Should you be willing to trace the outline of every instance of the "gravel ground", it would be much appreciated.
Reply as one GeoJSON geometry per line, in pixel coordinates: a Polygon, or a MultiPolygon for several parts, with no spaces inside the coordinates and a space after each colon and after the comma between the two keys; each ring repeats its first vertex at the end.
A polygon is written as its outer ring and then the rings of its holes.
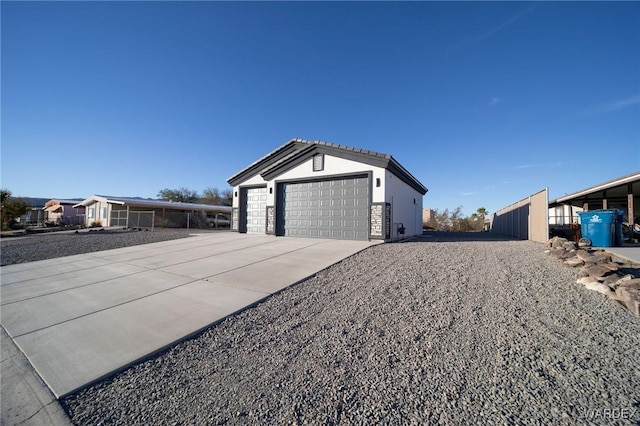
{"type": "Polygon", "coordinates": [[[74,423],[79,425],[214,424],[524,424],[640,424],[640,321],[605,297],[575,284],[576,273],[544,253],[542,245],[526,241],[470,241],[462,242],[414,242],[374,246],[226,320],[188,341],[61,401],[74,423]]]}
{"type": "Polygon", "coordinates": [[[77,233],[69,232],[60,232],[36,235],[31,235],[24,237],[5,237],[0,240],[0,265],[2,266],[73,255],[138,245],[171,240],[181,238],[185,238],[190,235],[186,229],[179,230],[156,230],[152,232],[123,230],[81,231],[77,233]]]}

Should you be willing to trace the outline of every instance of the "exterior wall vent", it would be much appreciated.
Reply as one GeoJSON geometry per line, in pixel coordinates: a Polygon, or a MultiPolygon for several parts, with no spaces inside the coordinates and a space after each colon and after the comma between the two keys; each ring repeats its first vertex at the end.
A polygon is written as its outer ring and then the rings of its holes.
{"type": "Polygon", "coordinates": [[[318,154],[313,157],[313,171],[323,171],[324,169],[324,154],[318,154]]]}

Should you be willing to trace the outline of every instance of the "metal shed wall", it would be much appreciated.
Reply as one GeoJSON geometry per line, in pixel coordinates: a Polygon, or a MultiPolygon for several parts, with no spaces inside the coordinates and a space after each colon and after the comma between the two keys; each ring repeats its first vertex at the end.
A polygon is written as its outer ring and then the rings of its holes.
{"type": "Polygon", "coordinates": [[[543,242],[548,241],[548,188],[545,189],[529,196],[494,213],[490,231],[515,237],[521,239],[543,242]]]}

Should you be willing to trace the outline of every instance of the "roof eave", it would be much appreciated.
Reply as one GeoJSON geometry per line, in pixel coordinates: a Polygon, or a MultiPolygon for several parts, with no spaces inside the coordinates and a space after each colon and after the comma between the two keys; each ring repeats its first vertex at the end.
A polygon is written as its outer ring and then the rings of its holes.
{"type": "Polygon", "coordinates": [[[235,186],[255,175],[260,174],[264,168],[299,149],[308,144],[300,139],[294,138],[262,157],[239,172],[227,179],[227,181],[231,186],[235,186]]]}
{"type": "Polygon", "coordinates": [[[578,191],[574,193],[563,196],[549,202],[549,204],[560,204],[572,200],[586,196],[593,193],[611,188],[640,180],[640,172],[636,172],[631,174],[588,188],[578,191]]]}

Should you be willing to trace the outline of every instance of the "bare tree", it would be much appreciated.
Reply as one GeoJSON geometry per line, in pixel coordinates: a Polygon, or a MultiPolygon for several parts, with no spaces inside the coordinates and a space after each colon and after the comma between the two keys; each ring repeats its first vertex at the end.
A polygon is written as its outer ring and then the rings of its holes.
{"type": "Polygon", "coordinates": [[[200,198],[200,202],[204,204],[218,205],[222,204],[221,201],[221,194],[220,190],[216,187],[208,187],[204,189],[200,198]]]}
{"type": "Polygon", "coordinates": [[[196,203],[199,201],[199,197],[196,191],[191,190],[185,187],[182,187],[178,189],[163,189],[158,192],[158,197],[162,200],[178,202],[191,203],[196,203]]]}
{"type": "Polygon", "coordinates": [[[228,206],[232,206],[233,202],[233,190],[228,188],[221,191],[221,204],[224,205],[228,206]]]}
{"type": "Polygon", "coordinates": [[[207,187],[202,193],[200,200],[201,203],[206,204],[218,205],[231,206],[233,194],[232,190],[228,188],[221,190],[216,187],[207,187]]]}

